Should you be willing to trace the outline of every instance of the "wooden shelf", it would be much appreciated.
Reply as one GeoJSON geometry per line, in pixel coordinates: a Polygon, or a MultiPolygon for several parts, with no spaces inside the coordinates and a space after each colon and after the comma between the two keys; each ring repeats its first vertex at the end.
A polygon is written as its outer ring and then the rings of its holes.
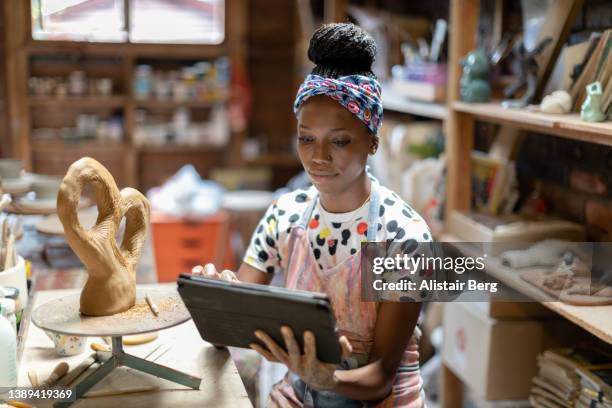
{"type": "Polygon", "coordinates": [[[445,120],[448,114],[448,110],[446,104],[422,102],[408,99],[393,91],[392,87],[385,85],[382,90],[383,105],[386,110],[403,113],[435,119],[441,120],[445,120]]]}
{"type": "Polygon", "coordinates": [[[266,166],[289,167],[291,168],[296,167],[301,167],[301,163],[299,158],[294,155],[290,153],[270,153],[253,159],[245,161],[245,164],[251,165],[266,166]]]}
{"type": "Polygon", "coordinates": [[[126,100],[125,96],[115,95],[114,96],[102,97],[96,97],[92,96],[84,97],[73,97],[59,98],[53,97],[33,96],[29,97],[29,105],[32,107],[55,108],[98,109],[120,108],[124,107],[126,100]]]}
{"type": "Polygon", "coordinates": [[[508,126],[536,132],[554,135],[576,140],[612,146],[612,122],[591,123],[582,121],[577,113],[563,115],[559,114],[549,114],[538,112],[533,112],[523,109],[505,109],[498,103],[469,103],[456,101],[452,105],[454,110],[472,115],[477,119],[508,126]]]}
{"type": "MultiPolygon", "coordinates": [[[[557,301],[549,301],[545,300],[540,303],[551,310],[562,316],[608,343],[612,345],[612,306],[576,306],[570,305],[557,301]]],[[[486,273],[494,278],[518,291],[523,294],[535,300],[550,299],[545,293],[532,285],[522,280],[516,270],[505,266],[496,258],[487,258],[485,261],[486,273]]],[[[441,240],[447,242],[453,242],[455,247],[467,256],[480,256],[481,254],[473,243],[459,242],[460,238],[447,234],[443,234],[441,240]]]]}
{"type": "Polygon", "coordinates": [[[217,44],[158,44],[136,43],[113,43],[43,40],[28,40],[24,47],[27,54],[34,55],[53,55],[58,53],[81,54],[103,55],[114,56],[127,56],[157,58],[170,59],[174,58],[179,59],[203,59],[214,58],[228,55],[230,51],[230,47],[227,43],[217,44]]]}
{"type": "Polygon", "coordinates": [[[168,143],[163,145],[146,145],[136,146],[136,150],[141,153],[178,153],[201,152],[221,152],[226,150],[227,146],[201,145],[192,145],[184,144],[168,143]]]}
{"type": "Polygon", "coordinates": [[[172,109],[180,107],[197,108],[205,108],[213,106],[217,104],[227,102],[227,98],[218,98],[220,99],[198,100],[184,100],[186,101],[160,100],[153,99],[147,100],[134,100],[133,102],[136,108],[161,109],[172,109]]]}

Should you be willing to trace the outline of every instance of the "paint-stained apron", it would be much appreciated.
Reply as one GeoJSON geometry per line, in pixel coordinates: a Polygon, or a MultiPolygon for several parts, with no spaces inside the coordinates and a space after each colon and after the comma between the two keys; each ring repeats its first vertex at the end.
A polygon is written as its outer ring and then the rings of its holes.
{"type": "MultiPolygon", "coordinates": [[[[370,351],[372,347],[378,309],[378,304],[374,302],[362,302],[361,297],[361,260],[359,251],[334,267],[322,270],[318,266],[308,239],[307,226],[318,198],[317,194],[311,201],[299,223],[292,230],[290,234],[287,266],[285,270],[285,284],[286,288],[326,293],[331,301],[339,333],[347,337],[353,348],[353,355],[342,362],[342,369],[353,369],[367,364],[370,351]]],[[[311,407],[397,407],[422,408],[425,401],[419,369],[419,356],[417,342],[421,331],[416,327],[403,356],[390,395],[380,401],[356,401],[329,391],[317,391],[309,387],[296,375],[290,372],[281,381],[275,385],[268,401],[268,406],[311,407]]],[[[379,202],[378,183],[373,182],[368,215],[368,226],[378,225],[379,202]]],[[[376,227],[368,228],[366,238],[370,243],[376,240],[376,227]]]]}

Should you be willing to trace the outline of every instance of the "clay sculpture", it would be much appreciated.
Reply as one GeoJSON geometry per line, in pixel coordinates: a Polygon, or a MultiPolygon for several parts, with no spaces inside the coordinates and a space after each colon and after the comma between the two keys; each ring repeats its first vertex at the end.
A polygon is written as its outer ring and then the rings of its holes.
{"type": "Polygon", "coordinates": [[[98,316],[110,315],[124,311],[132,307],[136,301],[135,270],[144,243],[149,222],[150,208],[148,200],[139,192],[132,188],[125,188],[120,191],[109,171],[95,159],[85,157],[72,164],[62,182],[57,198],[58,216],[63,225],[66,238],[70,246],[85,266],[89,276],[80,296],[80,310],[83,315],[98,316]],[[86,231],[79,222],[77,210],[83,187],[90,183],[94,190],[98,211],[98,215],[95,225],[86,231]],[[123,216],[126,220],[124,236],[119,247],[115,237],[123,216]]]}
{"type": "Polygon", "coordinates": [[[506,108],[522,108],[528,105],[537,96],[536,93],[538,81],[538,68],[537,56],[542,53],[547,46],[552,42],[552,38],[546,37],[532,50],[527,50],[523,42],[518,43],[514,50],[515,59],[512,64],[512,70],[515,77],[515,82],[511,85],[504,89],[504,96],[507,98],[515,97],[519,90],[525,88],[524,94],[518,99],[504,100],[501,105],[506,108]]]}
{"type": "Polygon", "coordinates": [[[491,92],[490,86],[488,81],[489,73],[489,63],[486,54],[481,47],[475,51],[470,52],[461,62],[463,68],[463,72],[460,81],[460,95],[462,100],[468,102],[488,102],[491,92]]]}
{"type": "Polygon", "coordinates": [[[586,87],[587,92],[587,96],[581,107],[580,117],[583,121],[592,122],[601,122],[606,120],[606,115],[603,111],[602,106],[602,97],[603,93],[601,83],[597,81],[590,84],[586,87]]]}

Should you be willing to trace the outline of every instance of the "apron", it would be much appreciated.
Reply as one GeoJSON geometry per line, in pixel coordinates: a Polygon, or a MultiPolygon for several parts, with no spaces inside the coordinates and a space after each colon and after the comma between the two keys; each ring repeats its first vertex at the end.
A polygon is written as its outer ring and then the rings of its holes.
{"type": "MultiPolygon", "coordinates": [[[[378,303],[361,301],[361,259],[359,251],[332,268],[321,270],[318,266],[308,240],[307,226],[318,198],[318,193],[313,198],[298,225],[293,228],[290,234],[287,264],[285,268],[285,287],[292,289],[326,293],[332,305],[339,334],[347,337],[353,348],[353,355],[342,362],[340,369],[354,369],[367,364],[372,344],[378,309],[378,303]]],[[[361,407],[365,406],[422,408],[425,401],[419,369],[419,356],[417,342],[421,331],[416,327],[405,351],[399,366],[391,393],[382,401],[356,401],[330,391],[315,391],[307,385],[296,375],[290,372],[273,388],[268,405],[277,406],[334,408],[339,407],[361,407]]],[[[367,241],[372,242],[376,240],[376,227],[379,216],[379,194],[376,182],[372,181],[372,189],[368,214],[367,241]]]]}

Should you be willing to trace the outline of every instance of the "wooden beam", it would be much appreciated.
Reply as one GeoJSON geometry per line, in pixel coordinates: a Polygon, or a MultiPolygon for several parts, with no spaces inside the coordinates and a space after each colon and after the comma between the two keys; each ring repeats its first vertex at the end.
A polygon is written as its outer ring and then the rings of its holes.
{"type": "Polygon", "coordinates": [[[346,21],[346,14],[347,0],[324,0],[324,19],[325,23],[342,22],[346,21]]]}
{"type": "Polygon", "coordinates": [[[479,0],[451,0],[450,8],[449,53],[447,102],[450,108],[446,128],[447,180],[447,187],[446,220],[453,210],[466,210],[470,208],[471,200],[471,154],[473,147],[473,138],[474,122],[473,118],[455,110],[452,106],[453,102],[460,99],[459,88],[459,82],[462,71],[460,60],[476,46],[476,37],[480,6],[479,0]]]}
{"type": "Polygon", "coordinates": [[[23,49],[23,45],[30,34],[29,30],[29,2],[3,2],[4,12],[4,23],[6,39],[6,57],[4,62],[6,66],[6,85],[7,107],[10,138],[10,156],[23,160],[26,169],[30,169],[31,163],[31,156],[29,142],[29,112],[27,102],[27,56],[23,49]]]}

